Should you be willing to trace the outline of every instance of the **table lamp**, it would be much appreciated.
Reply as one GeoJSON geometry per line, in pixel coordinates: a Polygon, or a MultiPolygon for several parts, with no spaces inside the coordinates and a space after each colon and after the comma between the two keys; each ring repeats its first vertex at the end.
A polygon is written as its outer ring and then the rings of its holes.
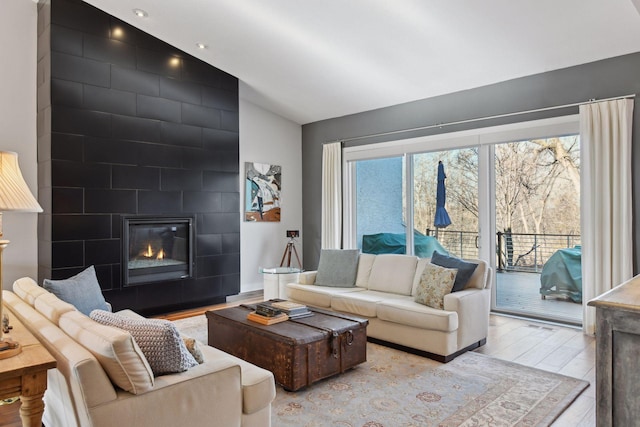
{"type": "MultiPolygon", "coordinates": [[[[13,152],[0,151],[0,239],[3,237],[2,228],[2,212],[10,211],[23,212],[42,212],[42,209],[35,198],[30,191],[21,173],[18,163],[18,158],[17,153],[13,152]]],[[[10,340],[5,340],[3,336],[4,330],[4,321],[2,301],[2,252],[10,242],[7,240],[0,240],[0,317],[3,323],[0,329],[0,359],[4,359],[20,353],[21,349],[20,345],[14,341],[10,340]]]]}

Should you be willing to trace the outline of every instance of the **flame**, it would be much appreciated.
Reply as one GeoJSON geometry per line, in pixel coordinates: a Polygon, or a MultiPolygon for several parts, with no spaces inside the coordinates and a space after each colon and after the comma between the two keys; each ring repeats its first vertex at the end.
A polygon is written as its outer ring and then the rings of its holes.
{"type": "Polygon", "coordinates": [[[165,255],[164,250],[161,249],[158,254],[156,258],[157,260],[161,260],[164,259],[165,255]]]}
{"type": "Polygon", "coordinates": [[[153,255],[153,251],[150,244],[148,244],[147,250],[142,253],[142,256],[149,258],[151,258],[153,255]]]}

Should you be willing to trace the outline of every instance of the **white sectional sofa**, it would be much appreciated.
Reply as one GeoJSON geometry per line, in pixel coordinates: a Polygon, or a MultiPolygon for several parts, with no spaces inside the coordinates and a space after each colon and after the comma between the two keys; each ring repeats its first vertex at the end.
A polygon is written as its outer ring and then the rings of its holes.
{"type": "Polygon", "coordinates": [[[315,286],[316,271],[300,273],[298,283],[290,283],[286,285],[287,298],[308,305],[361,316],[368,319],[367,335],[369,340],[420,353],[443,362],[448,362],[463,352],[484,345],[488,331],[491,290],[491,268],[483,260],[466,260],[478,265],[463,290],[444,295],[444,309],[437,309],[415,302],[414,297],[424,269],[431,259],[405,255],[387,254],[379,255],[359,254],[356,279],[354,287],[315,286]]]}
{"type": "MultiPolygon", "coordinates": [[[[271,425],[271,403],[275,396],[275,383],[272,373],[212,347],[199,345],[205,361],[183,372],[150,377],[144,373],[146,361],[133,351],[138,345],[129,346],[127,352],[122,351],[126,343],[121,336],[128,333],[117,328],[101,325],[36,284],[32,279],[24,278],[14,282],[13,292],[3,290],[3,300],[10,316],[16,316],[42,343],[57,360],[57,368],[48,371],[48,387],[44,395],[45,407],[43,424],[49,427],[77,427],[178,426],[263,427],[271,425]],[[113,368],[116,364],[124,368],[124,379],[136,384],[131,392],[114,385],[113,368]]],[[[128,309],[125,316],[140,317],[128,309]]]]}

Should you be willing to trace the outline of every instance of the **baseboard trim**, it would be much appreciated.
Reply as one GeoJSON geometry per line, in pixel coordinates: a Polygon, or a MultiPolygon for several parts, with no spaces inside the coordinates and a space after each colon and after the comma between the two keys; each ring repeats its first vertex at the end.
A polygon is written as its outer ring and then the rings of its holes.
{"type": "Polygon", "coordinates": [[[367,341],[413,354],[428,358],[443,363],[447,363],[466,352],[480,347],[486,344],[486,338],[485,338],[471,345],[452,354],[445,356],[424,351],[402,345],[371,337],[367,337],[367,341]]]}
{"type": "Polygon", "coordinates": [[[259,290],[254,290],[240,293],[235,295],[231,295],[226,297],[226,301],[229,302],[234,302],[247,299],[251,299],[261,297],[264,295],[264,291],[261,289],[257,289],[259,290]]]}

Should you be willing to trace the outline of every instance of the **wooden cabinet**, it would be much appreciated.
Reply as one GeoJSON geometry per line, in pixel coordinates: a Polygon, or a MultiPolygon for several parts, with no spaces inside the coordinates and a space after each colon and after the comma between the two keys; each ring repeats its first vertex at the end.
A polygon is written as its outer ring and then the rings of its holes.
{"type": "Polygon", "coordinates": [[[640,354],[640,275],[611,290],[587,304],[596,308],[596,410],[597,426],[626,426],[637,425],[640,419],[640,354]]]}

